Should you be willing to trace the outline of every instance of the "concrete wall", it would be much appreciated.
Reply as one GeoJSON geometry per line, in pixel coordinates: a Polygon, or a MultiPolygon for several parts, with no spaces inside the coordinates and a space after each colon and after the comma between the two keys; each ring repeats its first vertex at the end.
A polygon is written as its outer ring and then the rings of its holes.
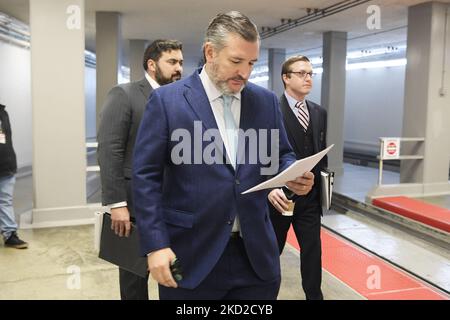
{"type": "Polygon", "coordinates": [[[346,104],[344,132],[345,148],[371,152],[376,153],[379,149],[378,137],[398,137],[402,136],[405,67],[403,66],[370,69],[350,70],[347,73],[346,104]]]}
{"type": "MultiPolygon", "coordinates": [[[[370,69],[348,70],[346,74],[346,93],[345,110],[344,145],[346,150],[353,150],[362,151],[368,153],[377,153],[379,148],[378,138],[384,136],[401,136],[402,128],[403,110],[404,90],[405,66],[398,66],[396,67],[387,67],[370,69]]],[[[322,74],[317,74],[313,79],[313,89],[307,98],[319,104],[321,103],[321,90],[322,74]]],[[[267,82],[260,82],[257,84],[267,88],[267,82]]]]}
{"type": "MultiPolygon", "coordinates": [[[[405,66],[398,66],[396,67],[389,67],[369,69],[348,70],[346,74],[346,89],[345,112],[344,137],[344,148],[347,150],[356,150],[368,153],[376,153],[379,149],[378,138],[384,136],[400,137],[402,133],[405,66]]],[[[320,104],[321,100],[321,73],[314,78],[314,84],[313,89],[309,96],[309,99],[320,104]]]]}
{"type": "MultiPolygon", "coordinates": [[[[378,136],[400,136],[402,131],[405,66],[384,68],[353,70],[347,71],[345,124],[344,136],[346,149],[355,149],[375,153],[378,149],[378,136]]],[[[18,158],[19,167],[31,165],[32,160],[31,139],[31,129],[30,58],[29,50],[1,42],[0,43],[0,103],[7,105],[13,126],[14,144],[18,158]]],[[[85,72],[86,118],[86,137],[92,139],[96,138],[95,117],[95,69],[86,67],[85,72]]],[[[320,103],[321,87],[321,73],[314,78],[314,87],[309,97],[313,101],[320,103]]],[[[191,63],[184,66],[184,77],[189,75],[195,70],[196,65],[191,63]]]]}
{"type": "MultiPolygon", "coordinates": [[[[13,129],[13,141],[19,168],[32,165],[32,116],[31,93],[31,80],[30,53],[29,49],[23,48],[0,41],[0,103],[6,105],[10,118],[13,129]]],[[[86,137],[95,139],[96,135],[95,119],[96,87],[95,68],[85,67],[85,90],[86,112],[86,137]]]]}

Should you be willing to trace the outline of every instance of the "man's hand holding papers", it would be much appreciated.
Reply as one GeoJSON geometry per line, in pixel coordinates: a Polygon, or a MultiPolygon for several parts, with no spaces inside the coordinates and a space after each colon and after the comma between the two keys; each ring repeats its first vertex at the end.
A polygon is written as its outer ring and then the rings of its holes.
{"type": "Polygon", "coordinates": [[[313,183],[314,175],[310,172],[314,167],[334,145],[334,144],[324,150],[309,157],[299,160],[295,162],[285,170],[274,177],[241,193],[244,194],[261,190],[266,189],[280,188],[281,187],[286,186],[298,195],[302,195],[306,194],[311,190],[313,183]]]}
{"type": "Polygon", "coordinates": [[[311,172],[305,172],[302,177],[298,177],[294,180],[293,180],[286,182],[286,187],[299,196],[308,194],[311,190],[314,184],[314,174],[311,172]]]}

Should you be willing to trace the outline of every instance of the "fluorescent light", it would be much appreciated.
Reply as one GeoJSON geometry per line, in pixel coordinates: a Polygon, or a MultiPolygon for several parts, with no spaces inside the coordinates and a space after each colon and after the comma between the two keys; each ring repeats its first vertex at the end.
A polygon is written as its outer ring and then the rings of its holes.
{"type": "Polygon", "coordinates": [[[313,68],[314,75],[315,74],[322,74],[323,72],[323,68],[321,67],[317,67],[319,68],[313,68]]]}
{"type": "Polygon", "coordinates": [[[315,65],[320,64],[324,63],[323,62],[323,58],[321,57],[314,57],[310,59],[311,64],[315,65]]]}
{"type": "Polygon", "coordinates": [[[374,68],[393,67],[399,66],[403,66],[407,64],[407,60],[405,58],[401,59],[389,60],[376,61],[357,63],[347,64],[346,66],[346,70],[370,69],[374,68]]]}
{"type": "MultiPolygon", "coordinates": [[[[406,57],[401,59],[385,60],[365,62],[359,63],[346,63],[346,70],[373,69],[378,68],[395,67],[400,66],[404,66],[408,63],[406,57]]],[[[257,72],[256,74],[252,74],[252,78],[248,80],[253,83],[263,82],[269,80],[269,75],[257,75],[263,73],[263,72],[257,72]]],[[[323,68],[318,66],[313,68],[313,72],[318,75],[323,73],[323,68]]],[[[262,69],[266,72],[269,70],[262,69]]]]}
{"type": "Polygon", "coordinates": [[[367,57],[372,56],[382,55],[390,53],[403,51],[406,50],[406,45],[400,45],[396,46],[392,46],[375,48],[370,48],[366,50],[363,50],[348,52],[347,57],[347,59],[354,59],[363,58],[367,57]]]}
{"type": "Polygon", "coordinates": [[[255,66],[252,72],[252,75],[255,75],[263,73],[267,73],[269,70],[268,66],[266,65],[262,65],[258,66],[255,66]]]}
{"type": "Polygon", "coordinates": [[[269,76],[260,76],[256,77],[249,79],[250,82],[255,83],[267,81],[269,80],[269,76]]]}

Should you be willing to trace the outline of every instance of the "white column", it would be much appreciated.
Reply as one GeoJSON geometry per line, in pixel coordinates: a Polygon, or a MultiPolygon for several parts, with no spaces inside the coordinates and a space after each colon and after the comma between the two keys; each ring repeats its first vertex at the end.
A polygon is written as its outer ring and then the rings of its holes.
{"type": "Polygon", "coordinates": [[[97,110],[97,125],[99,122],[99,116],[108,92],[113,87],[118,84],[118,78],[120,70],[121,60],[120,62],[121,53],[121,20],[120,13],[114,12],[96,12],[96,84],[97,88],[96,92],[97,110]]]}
{"type": "Polygon", "coordinates": [[[33,188],[34,192],[33,215],[33,225],[53,225],[64,224],[69,220],[91,218],[93,213],[88,210],[86,203],[86,158],[85,135],[84,58],[85,37],[84,22],[84,0],[30,0],[32,104],[33,112],[33,188]]]}
{"type": "Polygon", "coordinates": [[[282,66],[286,58],[286,49],[270,48],[268,51],[268,58],[269,78],[269,82],[268,86],[270,90],[274,91],[277,96],[279,97],[283,94],[284,90],[283,81],[282,83],[281,74],[282,66]]]}
{"type": "Polygon", "coordinates": [[[448,180],[450,153],[450,32],[450,5],[436,2],[427,2],[408,8],[407,63],[405,81],[405,99],[403,125],[403,137],[425,137],[425,142],[418,146],[401,146],[405,153],[418,153],[424,155],[424,160],[410,160],[401,162],[401,182],[420,184],[424,195],[450,193],[450,185],[448,180]]]}
{"type": "Polygon", "coordinates": [[[328,118],[327,121],[327,145],[336,144],[330,152],[328,156],[328,167],[339,175],[343,173],[344,127],[345,97],[346,69],[347,32],[339,32],[331,31],[323,33],[323,67],[321,97],[321,104],[327,111],[328,118]]]}
{"type": "Polygon", "coordinates": [[[132,39],[129,41],[130,45],[130,81],[137,81],[141,80],[144,76],[145,70],[143,66],[143,58],[145,50],[147,46],[148,42],[147,40],[136,39],[132,39]]]}

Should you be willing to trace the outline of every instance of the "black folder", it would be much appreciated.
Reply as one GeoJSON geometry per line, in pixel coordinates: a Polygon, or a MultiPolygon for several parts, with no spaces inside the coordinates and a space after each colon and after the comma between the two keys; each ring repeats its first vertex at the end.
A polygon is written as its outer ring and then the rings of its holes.
{"type": "Polygon", "coordinates": [[[321,198],[322,206],[327,210],[329,210],[331,205],[331,204],[333,189],[335,172],[325,169],[324,168],[321,172],[321,189],[322,187],[321,198]]]}
{"type": "Polygon", "coordinates": [[[100,243],[99,258],[107,261],[119,267],[144,278],[147,277],[147,258],[140,255],[139,248],[139,237],[135,223],[131,222],[131,229],[129,237],[119,237],[111,228],[111,216],[107,213],[103,213],[103,221],[101,233],[100,243]]]}

